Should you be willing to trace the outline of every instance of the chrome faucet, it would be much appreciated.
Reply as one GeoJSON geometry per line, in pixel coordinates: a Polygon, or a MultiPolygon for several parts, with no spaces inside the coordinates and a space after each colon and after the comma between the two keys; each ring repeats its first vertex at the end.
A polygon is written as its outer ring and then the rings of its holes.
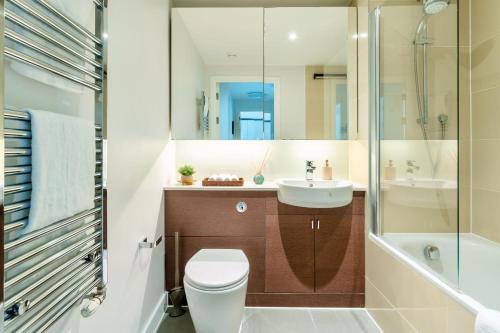
{"type": "Polygon", "coordinates": [[[414,175],[416,171],[420,170],[420,166],[416,165],[416,161],[414,160],[407,160],[407,167],[406,171],[408,179],[409,178],[413,178],[409,176],[411,175],[412,176],[414,175]]]}
{"type": "Polygon", "coordinates": [[[313,180],[314,175],[314,171],[316,168],[314,165],[314,161],[308,161],[310,160],[306,161],[306,180],[311,181],[309,180],[313,180]]]}

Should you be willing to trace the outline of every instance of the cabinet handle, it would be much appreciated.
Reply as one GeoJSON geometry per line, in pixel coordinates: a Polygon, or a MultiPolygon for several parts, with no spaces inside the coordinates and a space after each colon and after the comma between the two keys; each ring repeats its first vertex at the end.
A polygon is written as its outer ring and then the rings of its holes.
{"type": "Polygon", "coordinates": [[[314,229],[314,221],[312,218],[311,223],[311,229],[315,230],[314,229]]]}
{"type": "Polygon", "coordinates": [[[320,221],[321,220],[317,219],[317,228],[319,231],[320,227],[320,221]]]}

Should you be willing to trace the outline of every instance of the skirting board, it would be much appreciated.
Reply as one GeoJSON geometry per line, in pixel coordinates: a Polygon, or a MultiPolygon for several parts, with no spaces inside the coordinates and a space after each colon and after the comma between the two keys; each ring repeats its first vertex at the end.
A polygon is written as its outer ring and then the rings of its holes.
{"type": "Polygon", "coordinates": [[[162,295],[157,303],[153,312],[146,323],[142,332],[143,333],[155,333],[158,329],[161,323],[164,316],[166,300],[168,299],[168,292],[166,292],[162,295]]]}

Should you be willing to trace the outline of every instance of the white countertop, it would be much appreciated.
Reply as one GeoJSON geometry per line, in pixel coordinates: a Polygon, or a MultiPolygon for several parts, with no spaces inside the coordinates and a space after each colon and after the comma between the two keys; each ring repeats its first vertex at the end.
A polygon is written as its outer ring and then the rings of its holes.
{"type": "MultiPolygon", "coordinates": [[[[217,191],[278,191],[278,185],[273,182],[265,182],[261,185],[257,185],[251,181],[245,181],[244,186],[203,186],[201,181],[197,181],[192,185],[183,185],[179,182],[172,184],[167,185],[163,190],[194,190],[217,191]]],[[[359,184],[353,182],[353,191],[366,191],[366,186],[359,184]]]]}

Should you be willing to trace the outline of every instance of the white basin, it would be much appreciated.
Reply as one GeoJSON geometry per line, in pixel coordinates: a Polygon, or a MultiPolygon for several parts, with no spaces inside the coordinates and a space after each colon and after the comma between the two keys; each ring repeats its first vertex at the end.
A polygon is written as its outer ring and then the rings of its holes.
{"type": "Polygon", "coordinates": [[[411,207],[441,209],[453,209],[457,208],[457,184],[455,180],[432,179],[400,179],[391,181],[382,181],[382,190],[388,201],[397,204],[411,207]]]}
{"type": "Polygon", "coordinates": [[[276,182],[279,188],[278,193],[278,200],[283,203],[294,206],[310,208],[334,208],[348,205],[352,202],[353,194],[353,187],[351,182],[340,180],[314,180],[310,181],[298,179],[281,179],[276,182]]]}

